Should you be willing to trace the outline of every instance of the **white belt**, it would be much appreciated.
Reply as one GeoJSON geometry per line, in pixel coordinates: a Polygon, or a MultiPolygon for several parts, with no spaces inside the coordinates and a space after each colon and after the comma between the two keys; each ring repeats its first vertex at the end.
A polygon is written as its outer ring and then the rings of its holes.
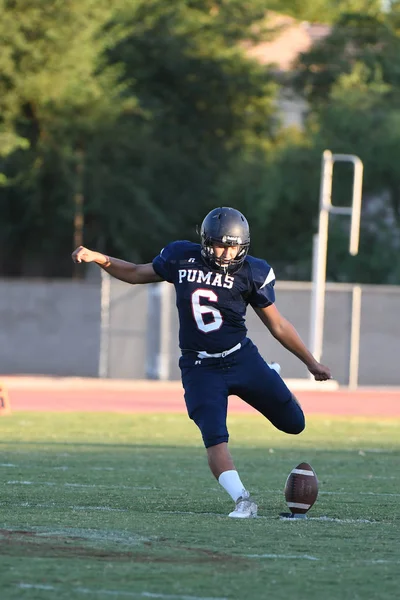
{"type": "Polygon", "coordinates": [[[217,353],[211,354],[204,351],[201,351],[197,353],[198,358],[202,359],[207,358],[223,358],[228,355],[240,349],[241,347],[241,343],[238,343],[238,344],[231,348],[221,353],[217,353]]]}

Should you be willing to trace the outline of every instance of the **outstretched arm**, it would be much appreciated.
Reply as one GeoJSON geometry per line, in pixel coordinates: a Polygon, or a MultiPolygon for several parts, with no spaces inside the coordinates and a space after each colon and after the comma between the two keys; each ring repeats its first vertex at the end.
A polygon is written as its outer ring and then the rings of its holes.
{"type": "Polygon", "coordinates": [[[97,264],[112,276],[122,281],[133,284],[138,284],[153,283],[163,281],[163,279],[155,272],[151,263],[138,265],[91,250],[80,245],[72,254],[72,260],[76,263],[87,262],[85,263],[94,262],[97,264]]]}
{"type": "Polygon", "coordinates": [[[292,324],[280,314],[274,303],[269,306],[264,308],[259,308],[253,307],[256,313],[272,334],[284,347],[300,359],[314,376],[317,381],[322,381],[331,379],[330,369],[318,362],[304,344],[296,330],[292,324]]]}

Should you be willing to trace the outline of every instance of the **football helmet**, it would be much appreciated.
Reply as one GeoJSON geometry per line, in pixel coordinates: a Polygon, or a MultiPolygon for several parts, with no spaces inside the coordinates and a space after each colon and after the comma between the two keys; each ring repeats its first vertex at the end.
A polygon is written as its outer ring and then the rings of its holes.
{"type": "Polygon", "coordinates": [[[247,255],[250,244],[250,234],[248,222],[242,213],[233,208],[227,207],[220,207],[213,210],[207,214],[202,223],[200,231],[201,241],[201,250],[202,256],[208,266],[214,269],[220,270],[231,273],[237,271],[243,263],[247,255]],[[217,243],[226,246],[240,246],[236,257],[228,261],[221,261],[215,255],[213,243],[217,243]]]}

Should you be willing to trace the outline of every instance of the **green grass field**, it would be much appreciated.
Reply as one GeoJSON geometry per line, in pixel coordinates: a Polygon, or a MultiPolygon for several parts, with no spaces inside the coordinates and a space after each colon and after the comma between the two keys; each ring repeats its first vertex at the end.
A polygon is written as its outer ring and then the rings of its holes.
{"type": "Polygon", "coordinates": [[[309,418],[305,433],[291,437],[276,431],[259,416],[230,416],[231,450],[242,479],[259,501],[259,519],[240,521],[227,518],[233,503],[210,475],[197,429],[184,415],[146,415],[38,413],[17,413],[0,419],[0,449],[1,496],[0,543],[1,553],[0,600],[44,600],[157,598],[167,600],[241,599],[252,600],[391,599],[399,597],[400,550],[399,502],[400,498],[400,420],[385,420],[309,418]],[[311,462],[320,480],[320,494],[306,521],[279,520],[279,512],[287,510],[282,490],[289,471],[301,461],[311,462]]]}

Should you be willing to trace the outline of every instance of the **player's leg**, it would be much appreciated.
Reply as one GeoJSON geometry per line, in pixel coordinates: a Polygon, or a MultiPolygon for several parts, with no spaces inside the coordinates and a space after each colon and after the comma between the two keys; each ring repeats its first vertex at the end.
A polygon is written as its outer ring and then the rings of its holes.
{"type": "Polygon", "coordinates": [[[237,471],[228,448],[228,444],[224,442],[219,444],[207,447],[208,464],[214,476],[235,502],[235,509],[229,515],[230,517],[243,518],[255,517],[257,514],[257,506],[243,484],[237,471]]]}
{"type": "Polygon", "coordinates": [[[197,365],[184,356],[180,361],[180,365],[184,390],[184,396],[188,414],[199,428],[206,448],[212,447],[221,444],[227,444],[229,437],[226,423],[227,407],[227,397],[228,389],[222,373],[203,361],[203,364],[197,365]]]}
{"type": "Polygon", "coordinates": [[[182,373],[182,381],[185,392],[185,400],[189,416],[196,424],[200,430],[207,453],[208,463],[211,471],[220,484],[236,503],[235,510],[228,516],[243,518],[256,516],[257,508],[241,480],[233,462],[228,446],[229,436],[226,423],[228,388],[220,368],[220,364],[198,365],[192,366],[187,359],[185,367],[181,358],[180,364],[182,373]]]}
{"type": "Polygon", "coordinates": [[[229,451],[227,442],[223,442],[218,444],[210,446],[206,448],[207,452],[208,463],[211,471],[215,478],[219,481],[221,474],[228,471],[235,470],[235,468],[232,457],[229,451]]]}
{"type": "Polygon", "coordinates": [[[235,386],[231,387],[230,392],[236,394],[267,418],[277,429],[290,434],[299,434],[304,430],[305,420],[303,411],[298,401],[275,370],[270,368],[261,356],[255,346],[251,343],[245,347],[239,356],[240,362],[236,365],[235,372],[237,379],[235,386]]]}

